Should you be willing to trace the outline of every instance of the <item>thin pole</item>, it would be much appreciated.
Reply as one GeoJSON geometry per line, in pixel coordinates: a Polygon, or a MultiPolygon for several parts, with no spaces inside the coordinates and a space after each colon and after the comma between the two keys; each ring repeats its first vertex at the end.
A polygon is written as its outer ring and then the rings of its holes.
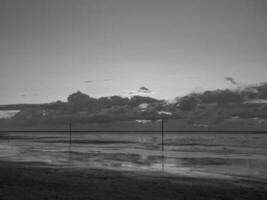
{"type": "Polygon", "coordinates": [[[164,171],[164,122],[165,121],[161,120],[161,125],[162,131],[161,129],[162,135],[162,144],[161,142],[162,150],[161,148],[162,152],[162,171],[164,171]]]}
{"type": "Polygon", "coordinates": [[[70,123],[69,126],[69,142],[71,145],[72,141],[72,123],[70,123]]]}
{"type": "Polygon", "coordinates": [[[72,157],[71,155],[72,151],[72,123],[69,123],[69,161],[71,165],[72,157]]]}
{"type": "Polygon", "coordinates": [[[162,132],[161,130],[162,134],[162,151],[164,151],[164,122],[165,121],[161,120],[162,124],[161,122],[162,126],[162,132]]]}

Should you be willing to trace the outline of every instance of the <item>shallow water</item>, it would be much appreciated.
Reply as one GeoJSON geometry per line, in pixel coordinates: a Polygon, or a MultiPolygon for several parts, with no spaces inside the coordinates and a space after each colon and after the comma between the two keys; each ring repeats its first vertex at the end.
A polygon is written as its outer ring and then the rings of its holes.
{"type": "Polygon", "coordinates": [[[28,162],[41,162],[55,166],[64,167],[91,168],[105,168],[117,170],[150,171],[162,172],[163,171],[179,175],[228,178],[235,177],[241,177],[263,179],[267,179],[267,135],[259,134],[165,134],[164,141],[164,152],[162,151],[161,138],[161,134],[157,134],[99,133],[93,134],[77,133],[73,133],[72,138],[72,144],[69,143],[69,137],[67,133],[3,133],[0,137],[0,160],[6,160],[28,162]]]}

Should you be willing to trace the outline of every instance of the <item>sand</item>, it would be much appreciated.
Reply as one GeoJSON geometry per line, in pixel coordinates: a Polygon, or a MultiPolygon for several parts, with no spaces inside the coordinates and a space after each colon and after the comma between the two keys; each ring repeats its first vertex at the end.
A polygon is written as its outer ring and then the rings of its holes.
{"type": "Polygon", "coordinates": [[[33,199],[36,200],[46,199],[83,200],[87,199],[100,200],[136,200],[140,199],[149,200],[171,200],[188,199],[207,200],[211,199],[213,200],[220,199],[227,200],[231,199],[240,200],[250,199],[253,200],[267,200],[267,182],[258,180],[234,179],[215,179],[195,178],[175,176],[165,173],[123,172],[107,170],[91,169],[83,169],[57,168],[49,166],[42,166],[37,164],[29,163],[0,162],[0,200],[18,200],[22,199],[29,200],[33,199]]]}

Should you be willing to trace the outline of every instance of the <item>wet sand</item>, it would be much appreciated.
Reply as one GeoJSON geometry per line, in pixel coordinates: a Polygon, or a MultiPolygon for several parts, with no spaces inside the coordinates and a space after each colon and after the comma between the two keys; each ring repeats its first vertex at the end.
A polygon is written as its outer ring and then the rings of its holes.
{"type": "Polygon", "coordinates": [[[162,200],[166,199],[171,200],[188,199],[186,200],[197,199],[220,199],[224,200],[228,199],[243,200],[247,199],[260,200],[267,200],[267,182],[262,180],[228,179],[215,179],[195,178],[175,176],[165,173],[123,172],[107,170],[93,169],[84,169],[56,168],[48,165],[46,166],[36,163],[0,162],[0,200],[41,199],[85,199],[104,200],[108,199],[112,200],[145,199],[162,200]]]}

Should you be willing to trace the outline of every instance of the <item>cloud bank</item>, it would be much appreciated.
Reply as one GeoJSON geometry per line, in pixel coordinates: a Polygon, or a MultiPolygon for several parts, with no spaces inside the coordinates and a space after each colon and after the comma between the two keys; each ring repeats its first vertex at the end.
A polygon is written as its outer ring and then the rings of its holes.
{"type": "Polygon", "coordinates": [[[148,96],[154,94],[154,92],[146,87],[144,86],[141,87],[137,90],[132,90],[127,92],[128,95],[133,96],[148,96]]]}

